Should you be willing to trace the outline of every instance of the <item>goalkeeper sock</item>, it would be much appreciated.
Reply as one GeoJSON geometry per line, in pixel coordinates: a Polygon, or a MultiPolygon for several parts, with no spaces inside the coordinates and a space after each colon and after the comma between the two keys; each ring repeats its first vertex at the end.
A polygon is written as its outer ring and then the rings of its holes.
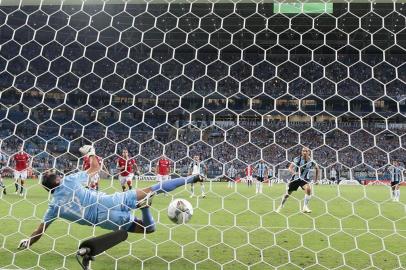
{"type": "Polygon", "coordinates": [[[19,191],[18,190],[19,185],[16,183],[15,184],[15,190],[16,188],[15,192],[19,191]]]}
{"type": "Polygon", "coordinates": [[[311,198],[311,195],[307,195],[307,193],[304,198],[304,206],[306,206],[307,207],[309,202],[311,198]]]}
{"type": "Polygon", "coordinates": [[[155,185],[151,186],[151,189],[152,191],[158,193],[156,194],[162,193],[169,192],[181,186],[185,186],[183,185],[194,183],[195,179],[195,177],[199,177],[197,176],[189,176],[191,177],[181,178],[177,178],[165,181],[158,183],[155,185]]]}
{"type": "Polygon", "coordinates": [[[147,207],[145,207],[140,209],[142,213],[142,221],[145,228],[146,232],[154,232],[155,230],[155,222],[152,215],[151,214],[150,209],[147,207]]]}

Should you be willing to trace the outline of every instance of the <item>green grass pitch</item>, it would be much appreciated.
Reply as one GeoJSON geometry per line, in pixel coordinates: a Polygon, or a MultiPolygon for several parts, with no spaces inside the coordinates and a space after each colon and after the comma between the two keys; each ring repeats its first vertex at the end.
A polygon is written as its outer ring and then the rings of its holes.
{"type": "MultiPolygon", "coordinates": [[[[390,201],[389,188],[384,186],[315,186],[315,193],[310,203],[312,214],[303,214],[298,211],[304,195],[301,191],[295,193],[279,215],[272,210],[279,204],[285,185],[264,186],[264,194],[256,195],[254,187],[250,188],[238,183],[237,192],[228,188],[226,183],[206,183],[206,189],[210,191],[206,199],[198,198],[189,199],[187,189],[180,188],[167,197],[160,195],[154,198],[152,209],[153,215],[157,223],[157,231],[151,235],[130,234],[127,241],[98,256],[92,264],[92,269],[167,269],[182,270],[197,269],[201,270],[234,269],[406,269],[406,230],[405,195],[398,204],[390,201]],[[172,198],[187,198],[194,205],[194,215],[190,223],[183,225],[172,224],[166,216],[166,207],[172,198]]],[[[80,242],[87,238],[107,232],[102,229],[77,225],[61,220],[55,221],[48,230],[46,235],[28,250],[18,251],[16,248],[20,240],[30,234],[41,220],[47,205],[47,193],[33,180],[27,180],[28,191],[26,199],[21,198],[13,193],[14,187],[11,180],[6,179],[9,194],[0,198],[0,269],[80,269],[74,256],[80,242]]],[[[102,180],[101,187],[107,194],[119,190],[118,181],[102,180]]],[[[148,182],[141,182],[139,186],[148,186],[148,182]]],[[[195,189],[199,194],[200,188],[198,184],[195,189]]]]}

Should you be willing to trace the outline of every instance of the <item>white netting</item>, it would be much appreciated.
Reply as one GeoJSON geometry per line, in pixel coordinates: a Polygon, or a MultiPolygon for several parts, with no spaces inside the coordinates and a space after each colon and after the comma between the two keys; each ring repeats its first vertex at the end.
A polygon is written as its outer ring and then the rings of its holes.
{"type": "MultiPolygon", "coordinates": [[[[149,235],[131,235],[124,244],[98,257],[94,269],[264,269],[406,269],[406,224],[404,200],[392,202],[387,184],[390,177],[388,166],[393,159],[406,163],[406,4],[394,1],[390,3],[335,3],[318,6],[278,5],[256,1],[222,1],[214,3],[161,2],[74,4],[69,3],[29,5],[27,1],[9,3],[0,1],[0,135],[1,151],[6,157],[2,175],[9,194],[0,196],[0,268],[76,269],[73,257],[80,240],[104,231],[60,220],[54,223],[40,241],[27,251],[16,251],[19,240],[28,236],[41,220],[49,199],[36,180],[40,173],[51,166],[68,175],[82,165],[78,150],[83,144],[92,143],[109,171],[101,175],[100,190],[109,193],[120,190],[115,161],[126,147],[135,159],[141,172],[134,186],[143,187],[155,181],[155,166],[162,153],[172,161],[174,177],[187,175],[192,156],[199,155],[208,168],[207,197],[190,199],[196,211],[189,225],[173,226],[166,217],[166,207],[171,199],[190,196],[189,190],[181,188],[169,196],[156,198],[152,208],[158,231],[149,235]],[[300,214],[301,192],[295,193],[281,213],[275,213],[290,175],[286,168],[303,146],[308,146],[321,171],[322,185],[316,186],[310,205],[313,211],[310,215],[300,214]],[[12,177],[13,157],[20,144],[32,157],[25,197],[15,196],[12,177]],[[271,185],[265,185],[263,194],[255,194],[255,187],[246,187],[246,165],[256,165],[262,158],[272,170],[271,185]],[[235,167],[240,183],[226,187],[230,165],[235,167]]],[[[195,185],[197,195],[201,186],[195,185]]]]}

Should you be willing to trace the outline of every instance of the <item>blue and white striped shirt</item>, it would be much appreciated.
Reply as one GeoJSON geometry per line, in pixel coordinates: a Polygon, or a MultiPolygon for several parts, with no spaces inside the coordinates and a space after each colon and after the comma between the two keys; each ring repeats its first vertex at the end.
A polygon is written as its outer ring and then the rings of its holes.
{"type": "Polygon", "coordinates": [[[391,175],[391,182],[401,182],[402,180],[402,172],[403,168],[399,166],[396,166],[392,165],[389,167],[389,171],[391,175]]]}
{"type": "Polygon", "coordinates": [[[311,171],[316,165],[314,161],[310,159],[306,161],[302,156],[298,156],[300,157],[296,157],[293,161],[294,167],[294,171],[299,174],[297,175],[293,175],[291,181],[299,180],[300,179],[306,181],[310,181],[310,173],[311,171]]]}
{"type": "Polygon", "coordinates": [[[256,171],[256,175],[259,177],[263,177],[267,176],[265,175],[268,168],[267,164],[262,162],[258,163],[255,167],[256,171]]]}

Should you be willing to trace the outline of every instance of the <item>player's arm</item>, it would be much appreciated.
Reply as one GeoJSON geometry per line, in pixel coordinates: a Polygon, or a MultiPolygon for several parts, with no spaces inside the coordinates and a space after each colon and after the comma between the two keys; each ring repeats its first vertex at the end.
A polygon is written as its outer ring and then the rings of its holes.
{"type": "Polygon", "coordinates": [[[290,163],[290,164],[288,169],[291,175],[295,175],[296,174],[294,162],[290,163]]]}
{"type": "Polygon", "coordinates": [[[18,247],[20,249],[25,249],[31,246],[40,239],[43,233],[44,233],[51,223],[47,223],[41,222],[43,223],[40,223],[36,230],[34,230],[30,237],[31,238],[21,240],[18,247]]]}
{"type": "Polygon", "coordinates": [[[135,162],[134,161],[133,168],[133,169],[136,175],[140,175],[140,174],[137,163],[135,162]]]}
{"type": "Polygon", "coordinates": [[[90,167],[87,171],[87,172],[90,176],[94,176],[96,174],[100,171],[100,165],[96,156],[97,155],[91,155],[93,156],[89,156],[90,167]]]}
{"type": "Polygon", "coordinates": [[[317,184],[320,178],[320,169],[318,165],[319,164],[314,163],[315,171],[316,172],[315,177],[315,181],[314,179],[315,184],[317,184]]]}
{"type": "Polygon", "coordinates": [[[101,167],[101,171],[105,172],[105,173],[109,174],[109,171],[105,165],[103,161],[103,159],[99,159],[100,167],[101,167]]]}

